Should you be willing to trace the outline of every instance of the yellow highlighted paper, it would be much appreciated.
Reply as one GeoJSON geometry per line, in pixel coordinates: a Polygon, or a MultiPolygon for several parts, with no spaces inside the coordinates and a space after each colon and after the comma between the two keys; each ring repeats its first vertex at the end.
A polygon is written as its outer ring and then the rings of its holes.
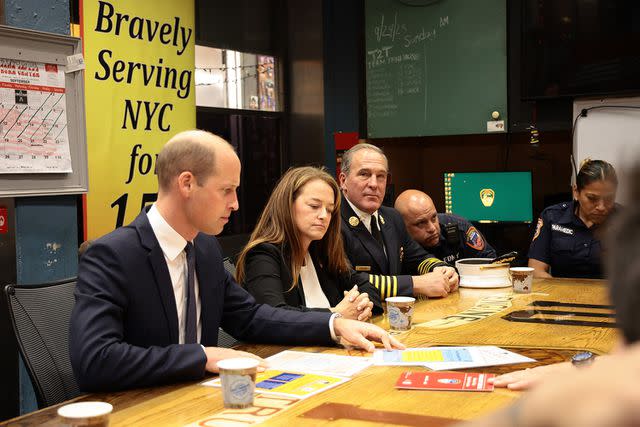
{"type": "Polygon", "coordinates": [[[402,362],[425,362],[444,361],[444,356],[441,350],[407,350],[402,352],[401,359],[402,362]]]}

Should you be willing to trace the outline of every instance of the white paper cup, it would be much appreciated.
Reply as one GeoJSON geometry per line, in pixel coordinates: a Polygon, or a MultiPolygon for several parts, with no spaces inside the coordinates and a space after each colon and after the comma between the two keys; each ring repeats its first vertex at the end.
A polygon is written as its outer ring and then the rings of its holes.
{"type": "Polygon", "coordinates": [[[66,405],[59,408],[57,412],[59,416],[63,419],[64,423],[72,426],[101,427],[105,427],[109,425],[109,417],[114,407],[110,403],[95,401],[88,401],[86,402],[79,402],[66,405]]]}
{"type": "Polygon", "coordinates": [[[245,408],[253,405],[256,376],[257,368],[259,364],[258,359],[246,358],[234,358],[221,360],[217,363],[220,373],[221,382],[224,402],[224,407],[229,408],[245,408]]]}
{"type": "Polygon", "coordinates": [[[397,297],[389,297],[385,299],[387,306],[387,310],[389,322],[389,327],[390,331],[406,331],[411,329],[415,303],[415,298],[411,297],[404,297],[401,296],[397,297]]]}
{"type": "Polygon", "coordinates": [[[513,267],[509,269],[510,275],[510,279],[515,293],[531,293],[532,291],[533,276],[534,268],[530,267],[513,267]]]}

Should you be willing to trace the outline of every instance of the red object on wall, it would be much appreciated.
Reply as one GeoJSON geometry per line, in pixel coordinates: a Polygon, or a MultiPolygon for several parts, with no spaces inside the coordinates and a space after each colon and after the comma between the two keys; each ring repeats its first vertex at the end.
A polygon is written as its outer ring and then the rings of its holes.
{"type": "Polygon", "coordinates": [[[334,132],[334,141],[336,156],[336,179],[340,180],[339,179],[340,174],[341,170],[341,163],[342,155],[345,151],[349,149],[358,143],[359,139],[358,132],[334,132]]]}
{"type": "Polygon", "coordinates": [[[8,233],[8,212],[7,208],[3,207],[0,207],[0,234],[4,234],[8,233]]]}

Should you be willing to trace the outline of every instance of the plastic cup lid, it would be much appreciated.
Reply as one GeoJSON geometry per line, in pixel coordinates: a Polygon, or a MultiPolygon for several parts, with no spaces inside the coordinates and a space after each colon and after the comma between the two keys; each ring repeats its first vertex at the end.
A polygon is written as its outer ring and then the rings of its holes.
{"type": "Polygon", "coordinates": [[[88,402],[81,402],[69,404],[61,407],[57,411],[60,416],[67,418],[85,418],[101,416],[111,413],[114,407],[109,403],[96,401],[90,401],[88,402]]]}
{"type": "Polygon", "coordinates": [[[384,300],[387,302],[396,303],[404,303],[415,302],[415,298],[411,297],[397,296],[395,297],[388,297],[384,300]]]}
{"type": "Polygon", "coordinates": [[[246,357],[242,357],[238,358],[231,358],[222,360],[216,363],[220,369],[235,370],[249,369],[257,367],[259,365],[259,361],[255,359],[246,357]]]}

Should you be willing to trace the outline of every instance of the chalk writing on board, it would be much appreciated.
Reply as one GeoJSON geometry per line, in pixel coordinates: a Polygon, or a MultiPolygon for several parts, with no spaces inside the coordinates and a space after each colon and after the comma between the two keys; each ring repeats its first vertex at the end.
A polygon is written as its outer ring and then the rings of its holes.
{"type": "Polygon", "coordinates": [[[507,119],[507,3],[503,0],[457,0],[431,1],[418,7],[416,3],[402,0],[365,0],[364,5],[364,46],[360,52],[367,81],[365,88],[367,111],[367,137],[375,138],[414,137],[463,134],[481,134],[486,132],[487,111],[505,111],[505,124],[507,119]]]}
{"type": "Polygon", "coordinates": [[[451,23],[448,15],[439,17],[438,23],[431,28],[422,27],[412,32],[405,23],[398,20],[398,14],[396,12],[390,20],[382,13],[373,26],[373,31],[377,44],[367,51],[367,90],[368,118],[395,117],[399,112],[400,98],[407,97],[422,96],[424,100],[424,121],[427,117],[427,43],[434,41],[440,35],[438,31],[451,23]]]}
{"type": "Polygon", "coordinates": [[[385,15],[381,14],[380,18],[380,22],[375,25],[374,30],[375,35],[378,42],[380,42],[384,39],[395,41],[396,37],[401,36],[407,32],[407,28],[405,24],[398,24],[398,16],[397,12],[394,14],[394,18],[392,22],[386,21],[385,23],[385,15]]]}

